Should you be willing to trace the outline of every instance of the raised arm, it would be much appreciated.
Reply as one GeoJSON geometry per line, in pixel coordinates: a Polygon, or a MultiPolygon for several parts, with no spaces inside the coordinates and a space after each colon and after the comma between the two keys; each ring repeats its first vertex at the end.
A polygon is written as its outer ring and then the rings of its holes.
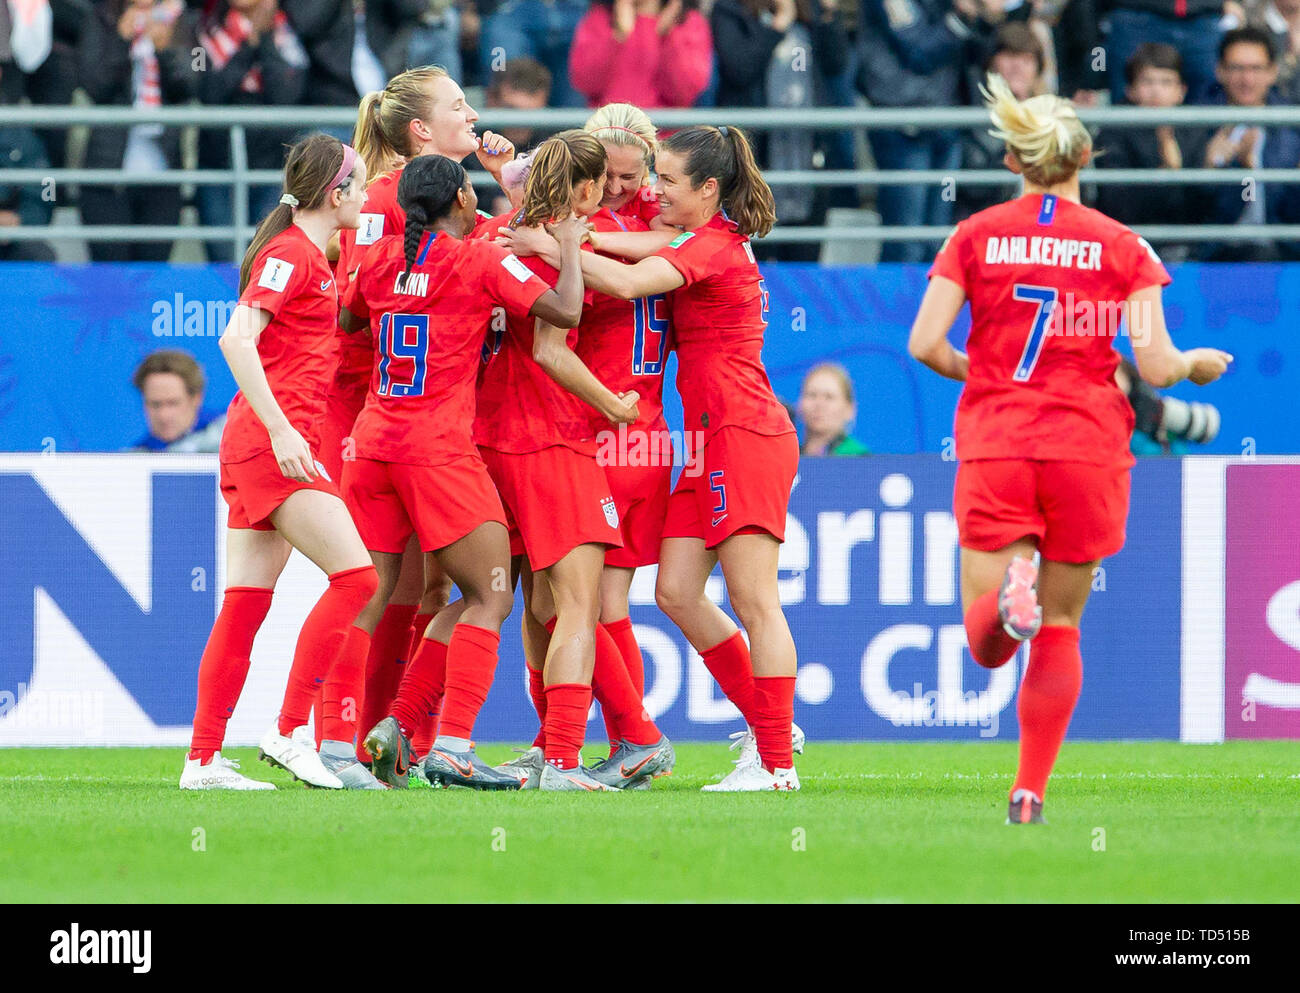
{"type": "Polygon", "coordinates": [[[582,273],[587,286],[597,291],[619,299],[630,300],[651,295],[667,293],[684,285],[684,278],[670,262],[660,256],[651,256],[633,264],[626,264],[589,251],[581,254],[582,273]]]}
{"type": "Polygon", "coordinates": [[[299,481],[316,479],[317,473],[310,447],[284,415],[269,385],[256,347],[259,338],[271,319],[271,313],[240,303],[236,308],[219,341],[219,346],[238,386],[256,415],[268,431],[275,456],[283,475],[299,481]]]}
{"type": "Polygon", "coordinates": [[[571,217],[554,226],[560,249],[559,276],[555,289],[546,291],[534,304],[529,313],[553,325],[563,328],[574,328],[580,321],[585,290],[582,270],[579,257],[587,253],[581,252],[581,245],[586,233],[585,225],[576,218],[571,217]]]}
{"type": "Polygon", "coordinates": [[[968,356],[952,345],[947,336],[966,299],[963,288],[955,282],[942,276],[934,276],[929,284],[910,332],[908,350],[913,357],[941,375],[959,381],[966,381],[969,370],[968,356]]]}
{"type": "Polygon", "coordinates": [[[654,255],[682,234],[678,229],[668,228],[667,229],[646,231],[617,231],[591,232],[589,239],[596,250],[603,253],[615,255],[634,261],[639,261],[654,255]]]}
{"type": "Polygon", "coordinates": [[[1163,310],[1161,285],[1152,285],[1135,292],[1128,298],[1128,324],[1136,365],[1143,380],[1158,388],[1167,388],[1187,379],[1199,385],[1205,385],[1219,378],[1233,359],[1231,354],[1215,348],[1196,348],[1181,352],[1174,344],[1168,331],[1163,310]]]}

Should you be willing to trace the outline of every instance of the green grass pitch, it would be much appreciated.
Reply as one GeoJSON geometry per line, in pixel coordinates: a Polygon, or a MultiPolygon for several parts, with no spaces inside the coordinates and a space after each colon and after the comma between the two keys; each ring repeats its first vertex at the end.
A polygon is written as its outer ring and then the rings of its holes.
{"type": "MultiPolygon", "coordinates": [[[[798,765],[804,789],[788,795],[707,795],[698,788],[731,767],[723,744],[680,746],[677,773],[644,792],[596,795],[411,790],[404,793],[333,793],[309,790],[255,759],[255,750],[234,750],[247,772],[283,787],[272,793],[182,793],[176,786],[184,753],[177,749],[0,749],[0,902],[447,901],[920,901],[1294,902],[1300,892],[1300,744],[1242,741],[1213,747],[1158,743],[1066,743],[1046,802],[1047,827],[1008,827],[1003,824],[1016,747],[1008,743],[832,744],[811,740],[798,765]]],[[[506,746],[481,746],[490,762],[510,756],[506,746]]]]}

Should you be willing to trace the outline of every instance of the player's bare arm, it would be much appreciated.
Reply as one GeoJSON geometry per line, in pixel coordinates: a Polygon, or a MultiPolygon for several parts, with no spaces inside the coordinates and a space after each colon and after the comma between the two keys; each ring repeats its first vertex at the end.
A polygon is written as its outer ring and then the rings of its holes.
{"type": "Polygon", "coordinates": [[[1127,302],[1129,326],[1135,360],[1140,374],[1146,382],[1158,388],[1166,388],[1188,379],[1199,385],[1205,385],[1219,378],[1233,360],[1232,354],[1213,348],[1197,348],[1181,351],[1175,346],[1168,331],[1162,304],[1162,286],[1152,285],[1132,293],[1127,302]]]}
{"type": "Polygon", "coordinates": [[[556,383],[582,400],[613,423],[635,423],[638,416],[637,401],[639,397],[635,391],[624,394],[616,394],[603,385],[579,357],[568,347],[564,330],[539,320],[534,330],[533,358],[556,383]]]}
{"type": "Polygon", "coordinates": [[[968,376],[969,364],[966,354],[955,348],[947,338],[951,328],[966,300],[964,289],[953,281],[941,276],[931,278],[910,333],[908,348],[912,356],[942,376],[964,382],[968,376]]]}
{"type": "Polygon", "coordinates": [[[238,387],[261,422],[267,429],[275,456],[282,472],[288,477],[300,481],[310,481],[317,476],[310,447],[285,416],[272,393],[256,347],[259,337],[271,320],[271,314],[240,303],[218,342],[238,387]]]}
{"type": "Polygon", "coordinates": [[[613,297],[628,300],[659,294],[667,293],[684,285],[685,280],[673,265],[662,257],[652,256],[634,264],[627,264],[590,252],[582,253],[581,262],[583,276],[587,286],[613,297]]]}
{"type": "Polygon", "coordinates": [[[653,256],[680,236],[681,232],[674,228],[666,228],[662,230],[643,231],[618,231],[592,232],[589,239],[598,252],[620,256],[634,262],[653,256]]]}

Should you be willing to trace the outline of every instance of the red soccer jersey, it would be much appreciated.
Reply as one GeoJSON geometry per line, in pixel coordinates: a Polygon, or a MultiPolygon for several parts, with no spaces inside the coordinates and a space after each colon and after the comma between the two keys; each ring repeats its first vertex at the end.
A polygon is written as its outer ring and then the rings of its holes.
{"type": "Polygon", "coordinates": [[[386,236],[365,252],[343,302],[354,315],[369,318],[376,346],[370,391],[352,431],[357,457],[389,462],[433,466],[475,452],[471,431],[475,412],[475,378],[486,333],[495,307],[503,307],[511,320],[529,320],[529,310],[550,287],[504,249],[485,240],[463,241],[442,233],[424,236],[409,274],[406,278],[403,236],[386,236]]]}
{"type": "MultiPolygon", "coordinates": [[[[475,443],[507,453],[530,453],[560,444],[583,454],[595,455],[596,445],[589,406],[557,384],[533,358],[534,317],[521,318],[507,313],[506,331],[499,342],[493,342],[494,353],[480,379],[474,435],[475,443]]],[[[481,223],[473,233],[472,238],[490,240],[515,217],[515,210],[481,223]]],[[[535,256],[519,260],[551,288],[558,282],[559,271],[535,256]]],[[[565,343],[572,349],[577,345],[578,329],[568,330],[565,343]]],[[[584,305],[591,303],[593,294],[588,290],[584,305]]]]}
{"type": "Polygon", "coordinates": [[[1172,281],[1152,248],[1131,230],[1097,211],[1051,195],[1030,194],[980,212],[959,224],[942,247],[928,275],[945,277],[962,286],[971,305],[972,326],[967,345],[970,373],[957,407],[955,433],[959,460],[1006,458],[1071,461],[1104,465],[1133,463],[1129,447],[1134,420],[1131,406],[1113,379],[1120,358],[1112,345],[1120,331],[1121,303],[1137,290],[1172,281]]]}
{"type": "MultiPolygon", "coordinates": [[[[272,315],[256,346],[269,386],[283,414],[314,450],[319,446],[319,423],[324,416],[326,393],[338,359],[336,339],[338,301],[334,278],[325,255],[296,224],[272,238],[256,256],[239,303],[253,306],[272,315]]],[[[241,462],[271,447],[268,432],[240,391],[232,399],[220,447],[221,462],[241,462]]]]}
{"type": "Polygon", "coordinates": [[[652,220],[660,214],[660,206],[651,186],[644,186],[639,189],[618,213],[624,217],[633,218],[645,224],[648,229],[652,220]]]}
{"type": "Polygon", "coordinates": [[[686,430],[704,431],[706,441],[720,428],[735,425],[763,435],[778,435],[794,430],[788,414],[775,395],[761,361],[767,297],[748,237],[738,234],[734,224],[719,212],[702,227],[684,233],[656,254],[670,262],[686,282],[668,295],[678,360],[677,386],[683,402],[686,430]]]}
{"type": "MultiPolygon", "coordinates": [[[[666,295],[661,294],[629,301],[594,292],[592,303],[584,309],[579,329],[576,352],[595,376],[611,391],[618,393],[636,390],[640,397],[638,404],[639,419],[629,430],[651,432],[668,430],[663,415],[663,372],[671,345],[671,334],[666,295]]],[[[647,225],[633,217],[613,214],[605,207],[589,218],[597,231],[645,231],[647,225]]],[[[612,427],[606,418],[593,411],[593,426],[597,433],[612,427]]]]}
{"type": "MultiPolygon", "coordinates": [[[[334,270],[341,300],[345,297],[349,281],[349,273],[356,268],[364,251],[384,236],[404,234],[405,214],[397,202],[396,193],[402,170],[400,168],[375,178],[368,186],[357,230],[345,229],[339,235],[340,253],[334,270]]],[[[374,348],[369,336],[364,334],[348,334],[339,330],[339,366],[335,382],[363,381],[369,377],[372,369],[374,348]]]]}

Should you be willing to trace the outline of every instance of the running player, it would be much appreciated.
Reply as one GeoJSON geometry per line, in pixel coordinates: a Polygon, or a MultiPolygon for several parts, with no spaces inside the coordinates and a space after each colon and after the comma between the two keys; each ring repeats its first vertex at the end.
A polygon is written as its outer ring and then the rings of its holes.
{"type": "Polygon", "coordinates": [[[998,668],[1012,658],[1022,641],[1033,640],[1019,696],[1020,760],[1010,797],[1008,823],[1041,823],[1046,786],[1080,691],[1082,676],[1079,624],[1098,561],[1123,547],[1129,496],[1131,406],[1114,382],[1122,306],[1141,376],[1161,388],[1188,379],[1203,385],[1221,376],[1232,356],[1216,349],[1176,350],[1166,328],[1160,293],[1170,278],[1150,246],[1129,229],[1080,203],[1078,170],[1091,158],[1091,138],[1069,101],[1048,94],[1019,102],[1001,78],[992,74],[984,92],[997,137],[1006,143],[1005,166],[1025,179],[1023,195],[978,213],[957,226],[937,256],[908,344],[912,355],[943,376],[966,383],[956,412],[957,474],[953,505],[959,531],[964,622],[972,655],[983,667],[998,668]],[[967,299],[973,320],[965,354],[953,348],[946,336],[967,299]]]}
{"type": "MultiPolygon", "coordinates": [[[[392,78],[383,90],[365,95],[360,106],[354,141],[371,177],[358,231],[341,231],[339,257],[335,272],[341,300],[360,252],[386,234],[402,234],[405,219],[395,196],[403,165],[410,156],[439,153],[458,160],[476,152],[479,162],[496,177],[515,152],[506,138],[486,131],[480,140],[473,129],[478,116],[457,84],[439,66],[410,69],[392,78]]],[[[358,725],[363,733],[387,713],[406,665],[435,614],[447,603],[450,583],[432,556],[421,557],[414,536],[393,595],[374,631],[370,653],[354,672],[345,660],[355,659],[362,634],[355,630],[353,650],[340,657],[345,667],[332,669],[323,690],[318,735],[328,768],[346,769],[356,757],[365,758],[360,741],[354,742],[358,725]],[[360,706],[345,707],[345,701],[360,698],[360,706]]],[[[340,334],[340,363],[329,394],[326,420],[322,428],[322,460],[335,479],[340,479],[345,455],[352,457],[351,429],[368,393],[375,347],[368,333],[340,334]]],[[[414,740],[419,754],[427,750],[433,715],[426,715],[414,740]]]]}
{"type": "MultiPolygon", "coordinates": [[[[501,247],[482,240],[461,241],[475,227],[477,199],[462,166],[443,156],[419,156],[407,164],[398,187],[398,201],[405,216],[405,234],[385,236],[361,256],[344,301],[346,324],[369,321],[377,343],[375,369],[367,402],[352,429],[357,456],[345,466],[345,492],[380,574],[379,592],[357,621],[361,628],[375,625],[399,574],[401,552],[413,531],[424,551],[434,553],[463,596],[437,615],[419,651],[444,657],[445,680],[440,728],[423,767],[430,782],[482,789],[519,789],[517,777],[497,772],[477,758],[471,738],[473,724],[490,687],[496,667],[500,627],[512,606],[509,541],[502,504],[471,437],[476,375],[485,331],[497,306],[521,320],[536,317],[562,327],[576,326],[584,297],[577,255],[586,229],[574,219],[557,227],[566,249],[555,291],[501,247]]],[[[426,666],[418,654],[393,711],[364,740],[384,778],[398,783],[410,759],[401,746],[420,718],[406,686],[426,666]]]]}
{"type": "Polygon", "coordinates": [[[322,765],[306,722],[312,698],[346,641],[349,628],[376,590],[378,577],[334,482],[314,458],[327,384],[333,368],[338,300],[324,249],[336,230],[357,226],[367,171],[352,148],[320,133],[298,142],[287,155],[282,203],[261,223],[241,265],[239,303],[219,342],[239,389],[230,406],[220,448],[221,490],[230,508],[227,535],[227,590],[199,667],[198,698],[191,747],[180,781],[181,788],[266,789],[272,785],[250,780],[220,754],[226,726],[245,682],[254,637],[269,609],[273,588],[294,547],[327,573],[330,584],[302,626],[278,720],[260,740],[261,756],[312,786],[342,788],[342,781],[322,765]]]}
{"type": "MultiPolygon", "coordinates": [[[[656,191],[664,223],[685,230],[669,243],[631,266],[591,252],[581,258],[587,286],[623,300],[668,293],[679,365],[677,384],[683,400],[687,432],[698,439],[670,497],[659,556],[656,601],[700,653],[707,667],[752,728],[753,744],[723,781],[703,788],[710,791],[798,790],[792,754],[797,741],[792,723],[796,652],[779,600],[777,563],[799,452],[793,425],[773,392],[760,360],[767,299],[748,236],[765,234],[775,221],[773,202],[744,134],[735,128],[694,127],[678,132],[661,143],[656,159],[656,191]],[[704,594],[707,577],[720,561],[733,608],[749,636],[749,646],[733,621],[704,594]]],[[[594,235],[595,247],[606,248],[606,236],[594,235]]]]}
{"type": "MultiPolygon", "coordinates": [[[[597,456],[590,406],[616,425],[637,420],[637,393],[615,394],[599,382],[572,351],[580,333],[566,335],[543,323],[511,322],[481,382],[475,435],[520,538],[511,551],[527,554],[529,569],[523,573],[528,610],[551,633],[541,674],[531,669],[531,689],[542,720],[544,763],[540,770],[522,770],[526,787],[536,783],[543,789],[609,789],[579,764],[594,673],[621,739],[630,747],[618,786],[631,786],[672,770],[673,747],[648,718],[616,643],[599,624],[599,588],[606,546],[619,546],[618,512],[597,456]]],[[[566,131],[543,143],[532,156],[522,209],[485,223],[477,234],[490,238],[510,224],[536,225],[556,218],[592,216],[599,208],[607,164],[601,143],[583,131],[566,131]]],[[[528,265],[549,280],[555,272],[546,263],[533,258],[528,265]]]]}

